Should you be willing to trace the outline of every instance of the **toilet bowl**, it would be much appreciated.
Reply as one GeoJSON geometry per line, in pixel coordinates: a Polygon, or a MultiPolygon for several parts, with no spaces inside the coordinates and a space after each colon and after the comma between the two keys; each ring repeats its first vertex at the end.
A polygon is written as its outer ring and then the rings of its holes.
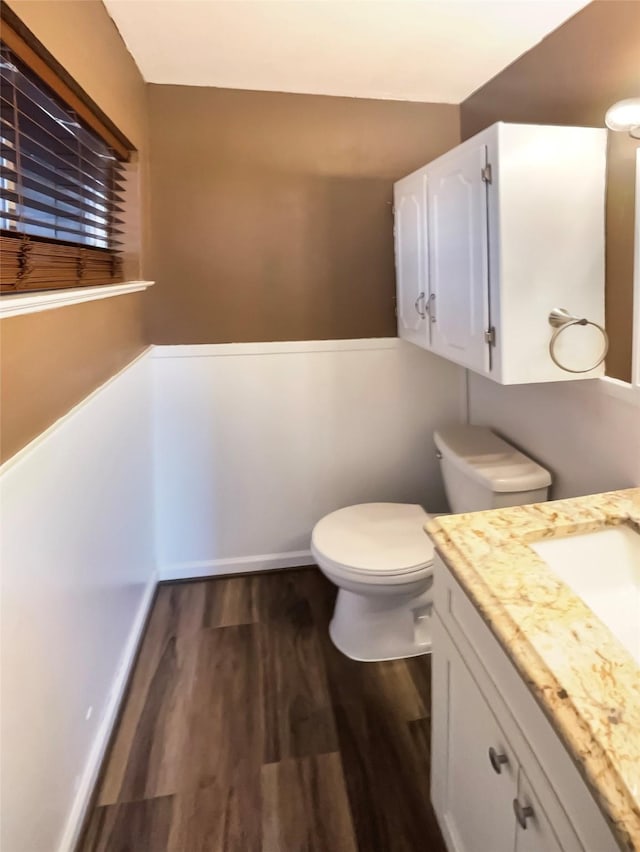
{"type": "Polygon", "coordinates": [[[340,590],[329,630],[332,640],[338,649],[351,658],[361,661],[402,658],[430,651],[431,636],[428,624],[432,602],[431,598],[433,546],[422,529],[429,517],[421,506],[412,504],[372,503],[347,507],[327,515],[314,527],[310,549],[320,569],[340,590]]]}
{"type": "MultiPolygon", "coordinates": [[[[419,504],[381,502],[360,504],[339,509],[322,518],[312,530],[311,551],[322,573],[339,588],[329,632],[334,645],[347,656],[361,662],[397,659],[429,653],[431,648],[432,574],[434,548],[423,528],[430,516],[419,504]]],[[[551,477],[547,471],[485,427],[455,425],[436,432],[434,436],[448,500],[453,512],[467,512],[547,500],[551,477]]]]}

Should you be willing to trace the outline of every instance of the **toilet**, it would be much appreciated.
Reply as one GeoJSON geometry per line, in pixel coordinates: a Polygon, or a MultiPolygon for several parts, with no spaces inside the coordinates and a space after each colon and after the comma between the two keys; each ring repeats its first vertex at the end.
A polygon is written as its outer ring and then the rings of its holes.
{"type": "MultiPolygon", "coordinates": [[[[339,589],[329,631],[334,645],[348,657],[361,662],[397,659],[429,653],[431,648],[432,568],[434,548],[423,528],[430,516],[420,505],[382,502],[353,505],[332,512],[317,523],[312,532],[311,551],[321,571],[339,589]]],[[[466,425],[453,425],[437,431],[434,437],[450,508],[455,514],[546,501],[551,481],[550,473],[485,427],[466,425]]]]}

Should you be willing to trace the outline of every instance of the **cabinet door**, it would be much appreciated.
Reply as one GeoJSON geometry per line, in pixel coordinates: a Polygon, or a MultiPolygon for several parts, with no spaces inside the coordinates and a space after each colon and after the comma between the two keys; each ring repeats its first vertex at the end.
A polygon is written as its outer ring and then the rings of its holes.
{"type": "MultiPolygon", "coordinates": [[[[542,773],[538,770],[535,781],[526,774],[524,768],[520,765],[518,779],[518,796],[513,805],[516,824],[516,852],[580,852],[584,852],[584,848],[579,841],[567,816],[554,791],[547,780],[542,777],[542,773]]],[[[535,771],[535,766],[530,768],[535,771]]]]}
{"type": "Polygon", "coordinates": [[[433,805],[450,852],[513,852],[515,841],[515,821],[512,804],[517,792],[517,765],[512,750],[474,679],[438,617],[433,616],[434,652],[432,663],[433,679],[432,775],[431,780],[433,805]]]}
{"type": "Polygon", "coordinates": [[[568,852],[560,843],[549,821],[522,768],[519,770],[518,797],[514,802],[514,815],[516,819],[516,852],[568,852]]]}
{"type": "Polygon", "coordinates": [[[397,182],[394,186],[394,226],[396,273],[398,334],[402,338],[426,348],[429,342],[429,326],[426,313],[428,293],[427,281],[426,208],[426,171],[421,171],[397,182]]]}
{"type": "Polygon", "coordinates": [[[429,276],[431,300],[431,341],[433,351],[466,367],[482,372],[490,370],[490,348],[485,338],[489,325],[489,284],[488,251],[487,186],[482,177],[488,155],[486,145],[480,144],[448,155],[428,168],[428,210],[429,276]]]}

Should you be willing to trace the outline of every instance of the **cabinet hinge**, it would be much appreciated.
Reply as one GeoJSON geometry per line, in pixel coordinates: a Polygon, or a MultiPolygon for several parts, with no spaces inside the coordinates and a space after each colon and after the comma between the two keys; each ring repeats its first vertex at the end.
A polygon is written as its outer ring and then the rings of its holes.
{"type": "Polygon", "coordinates": [[[428,298],[426,304],[425,308],[425,312],[429,315],[431,323],[436,323],[436,293],[431,293],[428,298]]]}
{"type": "Polygon", "coordinates": [[[495,327],[492,326],[484,332],[484,338],[485,342],[491,346],[496,346],[496,332],[495,327]]]}
{"type": "Polygon", "coordinates": [[[481,175],[482,181],[488,183],[492,183],[492,169],[491,164],[487,164],[486,166],[481,169],[481,175]]]}

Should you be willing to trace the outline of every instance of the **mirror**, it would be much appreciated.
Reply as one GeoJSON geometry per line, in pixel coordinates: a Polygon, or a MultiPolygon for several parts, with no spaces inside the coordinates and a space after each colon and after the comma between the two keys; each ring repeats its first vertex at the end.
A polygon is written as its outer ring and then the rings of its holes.
{"type": "Polygon", "coordinates": [[[635,198],[635,235],[634,258],[633,335],[632,354],[632,383],[640,393],[640,148],[636,149],[635,198]]]}
{"type": "Polygon", "coordinates": [[[638,140],[631,137],[627,132],[609,131],[607,149],[606,234],[606,270],[605,303],[606,328],[610,339],[610,347],[606,362],[606,376],[629,384],[632,380],[632,367],[637,363],[637,332],[638,320],[634,321],[637,311],[638,297],[634,298],[634,265],[637,271],[638,262],[634,260],[638,242],[637,231],[638,225],[636,212],[637,198],[636,186],[637,176],[638,140]],[[636,341],[634,345],[634,324],[636,341]]]}

